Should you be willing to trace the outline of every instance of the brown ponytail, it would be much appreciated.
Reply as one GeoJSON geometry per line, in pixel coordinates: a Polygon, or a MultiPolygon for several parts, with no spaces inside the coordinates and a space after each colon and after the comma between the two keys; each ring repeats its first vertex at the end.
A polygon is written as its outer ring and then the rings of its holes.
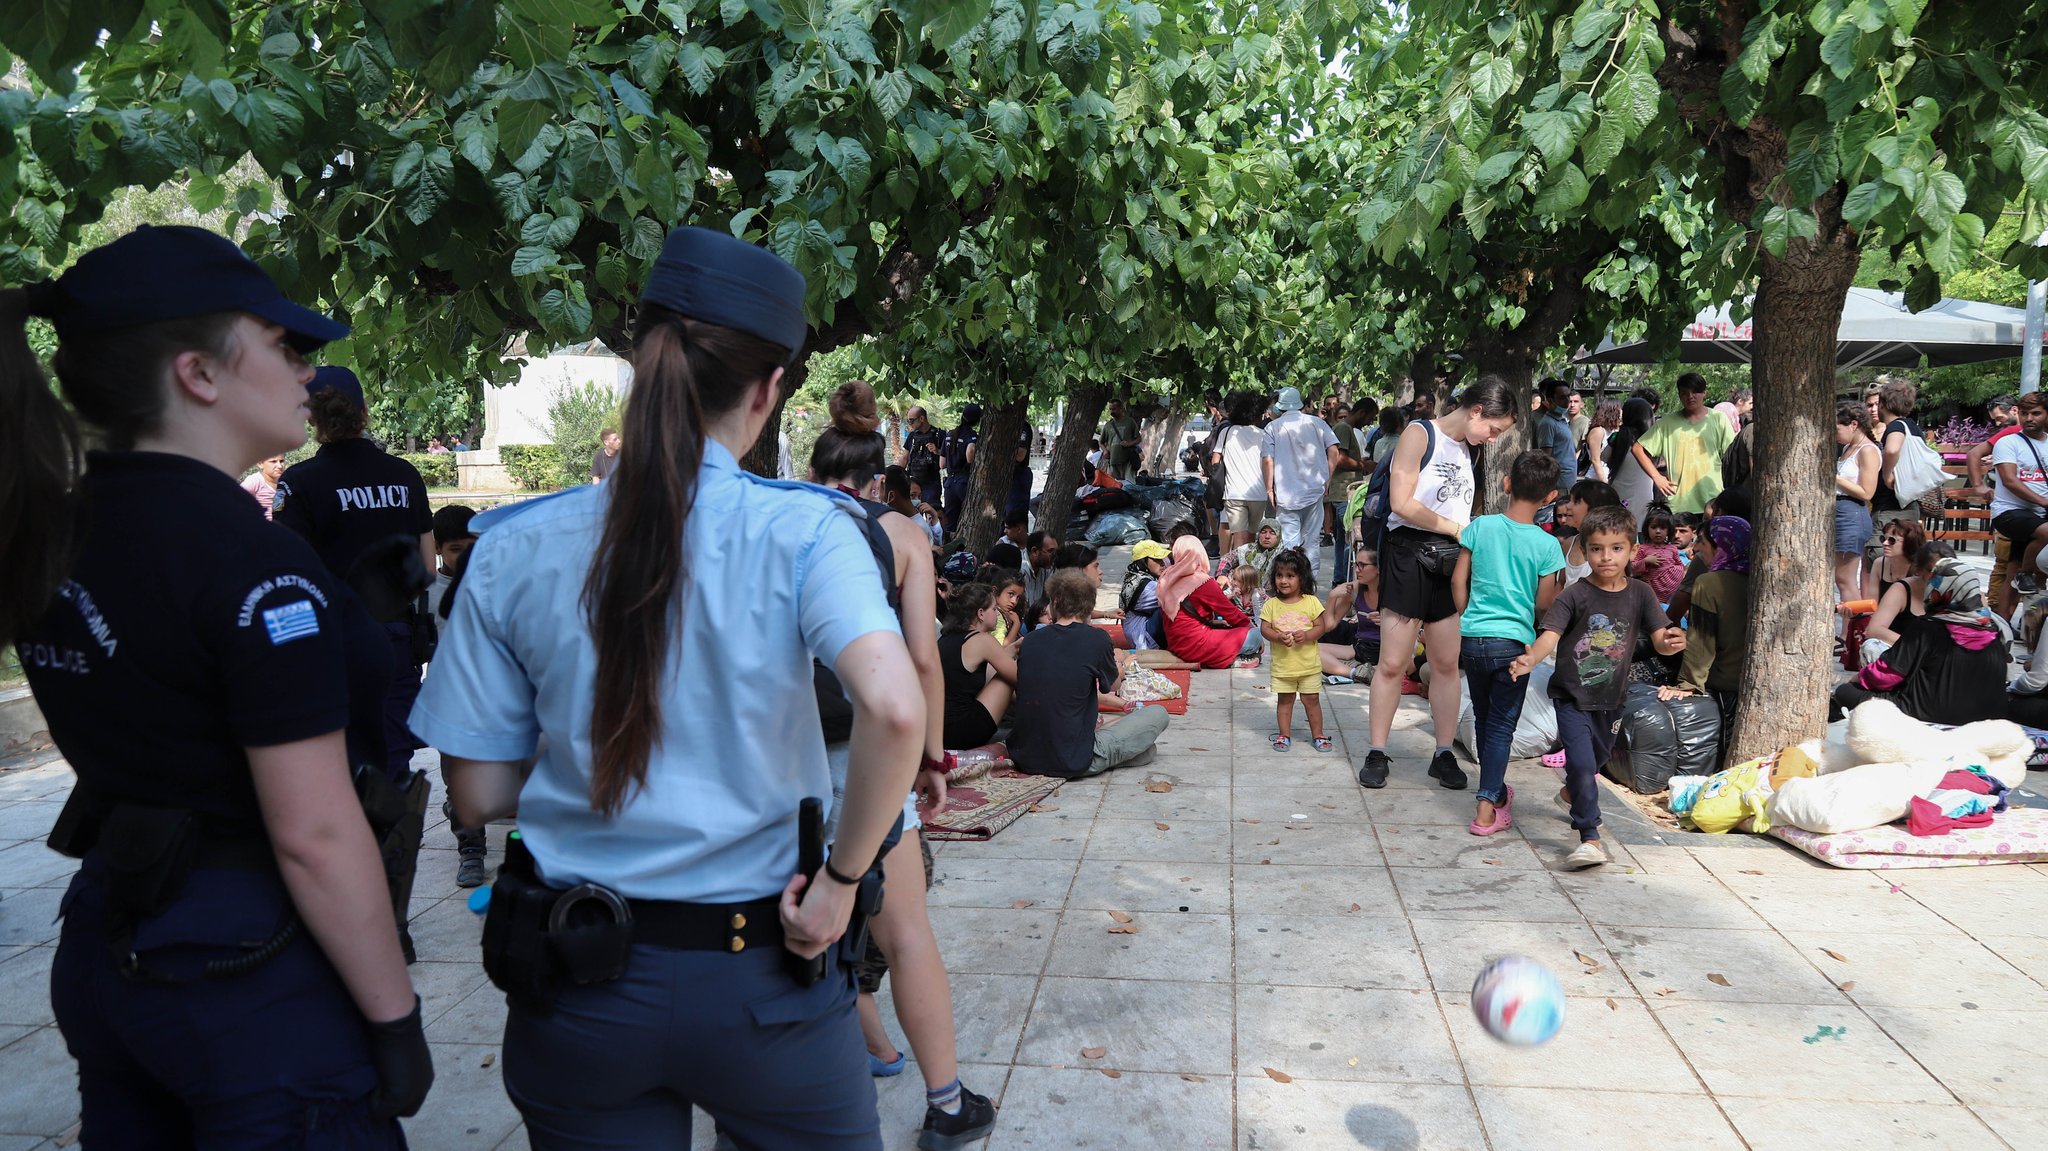
{"type": "Polygon", "coordinates": [[[811,473],[820,484],[856,477],[863,487],[872,476],[883,473],[886,451],[885,438],[877,431],[880,422],[875,395],[871,386],[863,381],[849,381],[836,389],[827,402],[832,425],[821,433],[814,445],[810,463],[811,473]]]}
{"type": "Polygon", "coordinates": [[[662,721],[662,692],[671,644],[681,634],[680,597],[690,577],[685,531],[704,454],[706,421],[739,405],[749,388],[788,362],[791,350],[734,329],[699,322],[650,304],[642,306],[634,352],[634,386],[624,412],[622,432],[627,445],[605,487],[609,497],[602,534],[584,589],[582,604],[592,632],[597,666],[591,725],[594,741],[590,798],[594,812],[615,816],[635,789],[643,787],[662,721]]]}
{"type": "Polygon", "coordinates": [[[0,646],[14,643],[39,619],[69,568],[77,525],[76,487],[81,461],[80,435],[74,418],[52,391],[27,340],[26,325],[31,313],[27,291],[20,289],[0,290],[0,555],[7,559],[0,567],[0,646]]]}

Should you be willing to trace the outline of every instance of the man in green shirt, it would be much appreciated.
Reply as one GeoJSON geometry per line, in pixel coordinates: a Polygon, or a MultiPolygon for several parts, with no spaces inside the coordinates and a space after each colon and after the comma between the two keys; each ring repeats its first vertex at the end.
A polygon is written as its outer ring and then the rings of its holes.
{"type": "Polygon", "coordinates": [[[1681,410],[1658,420],[1640,442],[1649,455],[1663,458],[1665,482],[1659,486],[1674,513],[1699,513],[1722,491],[1721,458],[1736,434],[1726,418],[1705,404],[1706,383],[1698,373],[1686,373],[1676,381],[1681,410]]]}
{"type": "Polygon", "coordinates": [[[1129,414],[1122,400],[1112,399],[1108,405],[1109,418],[1104,428],[1102,438],[1105,448],[1106,470],[1120,480],[1128,481],[1133,478],[1138,470],[1139,458],[1140,422],[1129,414]]]}

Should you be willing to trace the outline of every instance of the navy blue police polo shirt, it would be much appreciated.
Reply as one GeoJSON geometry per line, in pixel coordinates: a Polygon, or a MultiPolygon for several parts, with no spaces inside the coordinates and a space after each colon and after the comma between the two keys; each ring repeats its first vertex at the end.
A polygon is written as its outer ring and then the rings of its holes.
{"type": "Polygon", "coordinates": [[[311,542],[330,572],[346,580],[354,563],[369,547],[394,535],[418,536],[432,532],[432,515],[424,482],[414,465],[384,451],[368,439],[354,438],[323,445],[314,456],[287,469],[278,482],[279,505],[274,518],[311,542]]]}
{"type": "Polygon", "coordinates": [[[83,481],[84,530],[77,559],[42,618],[16,645],[20,660],[58,748],[103,805],[122,800],[198,812],[203,826],[232,834],[261,834],[262,823],[244,749],[290,743],[346,729],[352,762],[382,762],[381,705],[390,672],[389,642],[365,609],[328,573],[305,541],[270,524],[233,478],[197,460],[165,453],[94,453],[83,481]]]}

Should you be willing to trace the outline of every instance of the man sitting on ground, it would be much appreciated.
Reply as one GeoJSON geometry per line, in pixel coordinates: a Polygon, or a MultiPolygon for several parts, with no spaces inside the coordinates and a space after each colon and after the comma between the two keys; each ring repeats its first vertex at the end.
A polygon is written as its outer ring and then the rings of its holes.
{"type": "Polygon", "coordinates": [[[1050,624],[1026,634],[1017,657],[1017,680],[1010,751],[1019,772],[1079,779],[1122,766],[1138,766],[1152,761],[1156,741],[1169,722],[1166,709],[1128,703],[1115,694],[1122,676],[1108,634],[1088,623],[1097,590],[1088,576],[1079,569],[1056,570],[1047,581],[1050,624]],[[1130,713],[1097,729],[1099,709],[1103,706],[1130,713]]]}

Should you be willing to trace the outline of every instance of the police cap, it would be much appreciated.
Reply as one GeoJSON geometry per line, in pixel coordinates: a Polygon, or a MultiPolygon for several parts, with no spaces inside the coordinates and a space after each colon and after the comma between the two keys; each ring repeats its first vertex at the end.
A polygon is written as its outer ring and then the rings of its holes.
{"type": "Polygon", "coordinates": [[[719,231],[686,225],[670,232],[647,280],[642,300],[698,320],[742,331],[796,352],[802,348],[806,331],[804,312],[805,282],[800,272],[775,254],[719,231]]]}
{"type": "Polygon", "coordinates": [[[62,339],[219,312],[245,311],[284,328],[302,352],[347,335],[347,326],[287,300],[270,276],[229,239],[198,227],[143,225],[121,238],[86,253],[56,281],[31,287],[31,311],[52,321],[62,339]]]}
{"type": "Polygon", "coordinates": [[[356,406],[366,410],[367,405],[360,380],[352,370],[341,366],[326,365],[316,368],[313,380],[308,385],[308,394],[314,394],[324,391],[331,391],[353,400],[356,406]]]}

